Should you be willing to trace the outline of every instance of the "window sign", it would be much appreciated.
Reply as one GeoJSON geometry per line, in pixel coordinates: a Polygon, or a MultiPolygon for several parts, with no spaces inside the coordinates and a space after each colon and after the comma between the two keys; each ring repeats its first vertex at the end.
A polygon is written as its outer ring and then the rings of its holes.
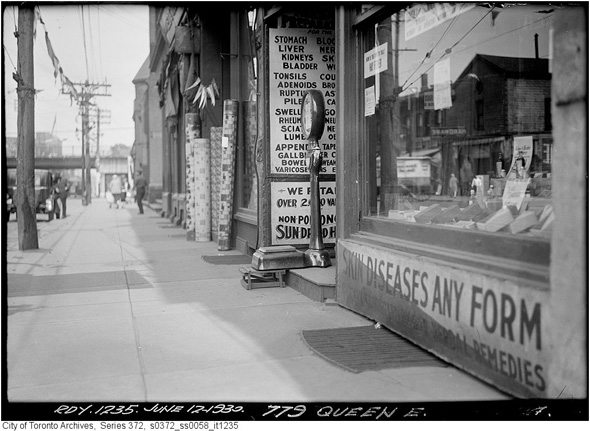
{"type": "Polygon", "coordinates": [[[372,86],[370,87],[365,89],[365,116],[370,116],[375,114],[375,103],[376,105],[375,96],[375,88],[376,87],[372,86]]]}
{"type": "Polygon", "coordinates": [[[546,317],[547,292],[535,289],[519,289],[511,280],[480,274],[457,267],[439,265],[432,261],[362,245],[350,240],[340,240],[338,246],[338,264],[342,266],[337,285],[337,295],[339,302],[361,314],[367,315],[391,328],[395,329],[411,340],[487,380],[494,381],[511,392],[530,397],[546,397],[549,364],[547,342],[543,338],[543,321],[546,317]]]}
{"type": "Polygon", "coordinates": [[[428,3],[418,5],[408,9],[404,14],[404,19],[406,24],[405,29],[405,37],[406,41],[411,39],[434,28],[448,20],[453,18],[474,7],[476,4],[452,3],[428,3]]]}
{"type": "MultiPolygon", "coordinates": [[[[271,183],[272,214],[271,219],[272,245],[303,245],[309,243],[311,231],[310,210],[310,182],[280,182],[276,181],[271,183]]],[[[336,185],[334,181],[320,182],[321,223],[323,234],[323,241],[326,245],[335,243],[336,231],[336,201],[336,185]]]]}
{"type": "Polygon", "coordinates": [[[269,58],[270,62],[269,73],[270,137],[270,173],[278,175],[299,175],[308,174],[307,144],[301,128],[301,100],[306,90],[315,89],[321,91],[325,102],[325,128],[320,144],[324,151],[322,173],[335,175],[336,145],[336,73],[334,31],[329,30],[281,28],[270,29],[269,58]]]}
{"type": "Polygon", "coordinates": [[[434,109],[436,110],[448,108],[452,107],[451,94],[450,67],[450,59],[448,58],[438,62],[434,66],[434,81],[435,85],[434,94],[434,109]]]}
{"type": "Polygon", "coordinates": [[[513,160],[507,177],[510,179],[513,178],[522,179],[526,178],[530,167],[533,153],[533,140],[532,136],[527,136],[521,137],[514,137],[514,147],[513,160]]]}
{"type": "Polygon", "coordinates": [[[526,194],[526,190],[528,185],[529,185],[530,179],[507,179],[505,187],[503,194],[503,206],[507,207],[510,206],[515,206],[519,210],[520,210],[526,194]]]}
{"type": "Polygon", "coordinates": [[[388,66],[387,61],[387,42],[381,45],[372,49],[365,54],[364,61],[364,74],[366,78],[373,76],[381,72],[386,71],[388,66]]]}

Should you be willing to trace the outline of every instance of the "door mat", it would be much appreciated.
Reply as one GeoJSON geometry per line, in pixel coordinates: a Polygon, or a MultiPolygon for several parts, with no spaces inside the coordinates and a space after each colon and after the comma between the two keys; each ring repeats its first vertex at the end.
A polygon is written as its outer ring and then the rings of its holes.
{"type": "Polygon", "coordinates": [[[238,265],[251,264],[252,262],[252,257],[247,255],[203,255],[202,259],[208,263],[215,265],[227,265],[240,264],[238,265]]]}
{"type": "Polygon", "coordinates": [[[437,367],[448,367],[447,363],[400,336],[384,328],[377,329],[373,326],[354,327],[318,330],[308,330],[302,331],[303,339],[310,349],[325,359],[349,371],[356,373],[370,370],[374,371],[391,368],[400,368],[424,366],[437,367]]]}

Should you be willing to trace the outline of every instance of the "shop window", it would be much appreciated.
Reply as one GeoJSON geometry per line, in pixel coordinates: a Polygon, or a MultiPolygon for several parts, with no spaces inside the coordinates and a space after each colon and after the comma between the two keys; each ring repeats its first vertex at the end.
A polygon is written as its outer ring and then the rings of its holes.
{"type": "Polygon", "coordinates": [[[256,158],[255,151],[258,137],[257,80],[256,74],[257,70],[255,42],[256,20],[255,12],[250,11],[247,15],[243,23],[247,44],[242,41],[247,48],[248,54],[243,57],[243,66],[239,73],[243,81],[242,85],[246,88],[243,97],[247,98],[243,104],[243,147],[243,169],[242,176],[243,186],[241,192],[242,194],[239,203],[241,207],[253,211],[257,211],[258,205],[258,188],[256,170],[256,158]]]}
{"type": "MultiPolygon", "coordinates": [[[[360,33],[359,63],[366,66],[360,76],[362,93],[374,88],[375,101],[361,121],[366,160],[364,164],[371,179],[366,182],[363,228],[383,235],[382,223],[424,225],[449,230],[469,230],[493,237],[506,236],[531,239],[548,244],[553,220],[551,197],[551,139],[550,95],[551,83],[549,34],[553,18],[552,13],[538,13],[548,8],[541,5],[512,5],[500,8],[489,4],[439,4],[413,5],[388,16],[378,15],[377,22],[364,23],[360,33]],[[382,67],[368,68],[367,62],[378,60],[382,67]],[[534,151],[534,142],[542,142],[538,151],[534,151]]],[[[363,108],[374,102],[365,99],[363,108]]],[[[400,232],[392,228],[384,228],[388,232],[400,232]]]]}

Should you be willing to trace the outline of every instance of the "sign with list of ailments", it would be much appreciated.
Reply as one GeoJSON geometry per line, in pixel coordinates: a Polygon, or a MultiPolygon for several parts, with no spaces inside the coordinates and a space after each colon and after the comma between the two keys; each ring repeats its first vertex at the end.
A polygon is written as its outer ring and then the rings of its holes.
{"type": "MultiPolygon", "coordinates": [[[[310,182],[271,182],[272,213],[271,218],[272,241],[273,245],[300,245],[309,244],[311,232],[310,209],[310,182]]],[[[334,181],[320,182],[321,223],[324,244],[335,243],[336,231],[336,186],[334,181]]]]}
{"type": "Polygon", "coordinates": [[[379,322],[408,339],[448,361],[513,394],[527,398],[547,398],[551,372],[550,368],[551,346],[546,339],[546,320],[549,289],[523,286],[502,276],[497,277],[483,271],[479,273],[457,266],[441,264],[437,260],[408,255],[383,248],[364,245],[354,240],[345,239],[339,241],[337,249],[338,269],[337,295],[339,304],[379,322]]]}
{"type": "Polygon", "coordinates": [[[322,174],[335,175],[336,147],[336,82],[335,43],[334,32],[330,30],[281,28],[269,30],[269,95],[270,117],[270,173],[276,175],[302,175],[309,174],[307,149],[309,143],[305,140],[301,126],[301,101],[306,91],[312,89],[321,91],[325,101],[325,129],[320,141],[323,159],[322,174]]]}

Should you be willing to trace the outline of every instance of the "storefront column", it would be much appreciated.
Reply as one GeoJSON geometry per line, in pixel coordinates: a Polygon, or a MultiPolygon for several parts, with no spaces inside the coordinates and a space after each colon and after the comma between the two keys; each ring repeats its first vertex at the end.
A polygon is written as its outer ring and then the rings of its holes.
{"type": "Polygon", "coordinates": [[[586,240],[588,236],[587,207],[582,200],[587,196],[588,117],[587,22],[588,18],[583,8],[567,7],[555,11],[554,30],[552,108],[554,147],[552,177],[552,195],[556,222],[553,230],[551,254],[551,316],[544,320],[550,343],[546,350],[553,352],[548,373],[550,377],[548,392],[548,397],[565,399],[588,397],[588,355],[588,280],[587,276],[588,252],[586,240]]]}

